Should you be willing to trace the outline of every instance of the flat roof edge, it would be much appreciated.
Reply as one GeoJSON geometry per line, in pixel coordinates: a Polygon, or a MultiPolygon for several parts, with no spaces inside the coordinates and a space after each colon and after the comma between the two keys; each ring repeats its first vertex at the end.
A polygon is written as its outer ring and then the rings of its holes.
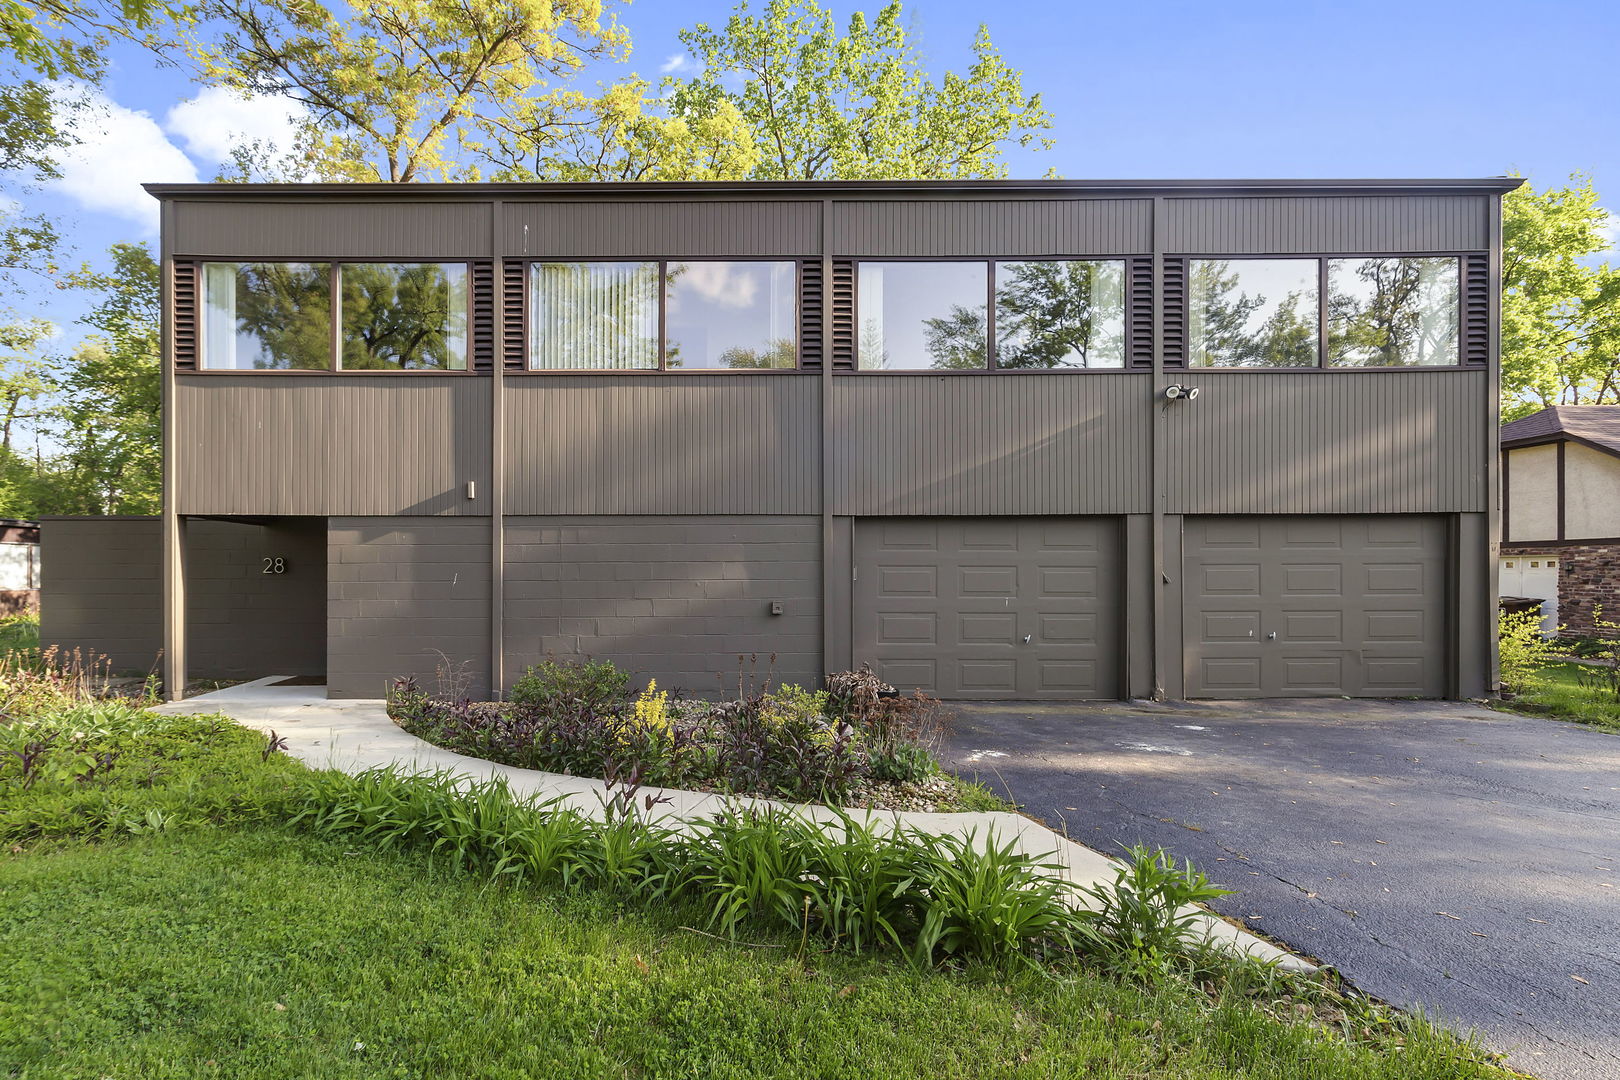
{"type": "Polygon", "coordinates": [[[147,183],[142,188],[160,200],[188,196],[293,197],[378,196],[421,198],[514,196],[545,197],[599,197],[606,195],[722,194],[783,196],[799,194],[821,198],[831,194],[934,192],[1119,194],[1125,196],[1171,195],[1382,194],[1503,194],[1522,186],[1524,179],[1515,177],[1443,179],[1010,180],[795,181],[720,182],[348,183],[271,184],[263,183],[147,183]]]}

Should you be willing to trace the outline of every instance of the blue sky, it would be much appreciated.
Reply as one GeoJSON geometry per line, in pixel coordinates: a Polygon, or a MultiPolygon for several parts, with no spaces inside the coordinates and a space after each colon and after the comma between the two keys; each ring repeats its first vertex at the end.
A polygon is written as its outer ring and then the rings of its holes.
{"type": "MultiPolygon", "coordinates": [[[[1434,2],[1058,4],[989,5],[963,0],[914,0],[907,19],[932,69],[964,68],[977,23],[988,22],[993,40],[1055,116],[1054,151],[1011,155],[1012,175],[1113,178],[1481,176],[1518,170],[1543,186],[1579,169],[1593,174],[1600,192],[1620,189],[1620,102],[1615,76],[1620,56],[1620,4],[1601,0],[1532,4],[1434,2]]],[[[25,205],[60,216],[78,259],[91,258],[117,240],[152,240],[155,216],[135,187],[142,180],[209,179],[235,130],[274,131],[279,104],[244,107],[198,90],[179,70],[158,68],[139,49],[117,49],[105,87],[110,119],[91,138],[68,183],[24,197],[25,205]]],[[[676,31],[701,19],[722,23],[732,5],[722,0],[647,0],[619,10],[636,43],[628,69],[650,77],[684,62],[676,31]]],[[[59,321],[70,341],[83,298],[51,290],[30,298],[28,309],[59,321]]],[[[841,18],[859,5],[835,3],[841,18]]]]}

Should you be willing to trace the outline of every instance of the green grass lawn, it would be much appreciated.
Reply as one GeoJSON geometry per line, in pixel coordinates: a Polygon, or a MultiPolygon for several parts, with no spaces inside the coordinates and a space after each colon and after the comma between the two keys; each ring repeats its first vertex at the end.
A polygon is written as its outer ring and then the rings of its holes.
{"type": "Polygon", "coordinates": [[[39,631],[39,617],[37,613],[0,617],[0,656],[16,652],[38,649],[40,644],[39,631]]]}
{"type": "Polygon", "coordinates": [[[1595,693],[1581,682],[1581,665],[1570,663],[1556,663],[1541,668],[1526,689],[1506,706],[1511,709],[1575,721],[1610,731],[1620,732],[1620,702],[1611,697],[1595,693]]]}
{"type": "Polygon", "coordinates": [[[1314,1026],[1271,1016],[1263,977],[1213,995],[1176,981],[1149,987],[1082,970],[917,972],[894,962],[811,949],[800,959],[796,939],[754,949],[682,931],[698,915],[627,910],[595,893],[541,894],[431,871],[425,861],[263,827],[156,834],[99,845],[57,842],[0,858],[0,1075],[19,1077],[567,1077],[1106,1077],[1447,1078],[1503,1075],[1465,1059],[1456,1042],[1421,1025],[1360,1044],[1314,1026]]]}

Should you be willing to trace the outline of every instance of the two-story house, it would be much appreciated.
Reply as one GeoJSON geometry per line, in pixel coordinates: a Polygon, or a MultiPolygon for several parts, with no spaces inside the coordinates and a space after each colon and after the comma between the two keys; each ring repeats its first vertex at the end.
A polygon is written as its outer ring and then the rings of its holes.
{"type": "Polygon", "coordinates": [[[1541,600],[1543,630],[1582,637],[1616,635],[1602,623],[1620,622],[1620,405],[1551,406],[1501,427],[1502,537],[1500,589],[1504,595],[1541,600]]]}
{"type": "Polygon", "coordinates": [[[1477,695],[1493,686],[1499,202],[1517,179],[1392,181],[1054,181],[599,185],[151,185],[162,205],[166,505],[162,519],[45,522],[45,637],[113,654],[117,667],[143,667],[160,649],[171,694],[191,675],[324,677],[332,696],[378,696],[395,674],[431,675],[442,657],[486,694],[544,656],[598,656],[700,694],[737,686],[740,656],[790,682],[869,662],[890,682],[960,699],[1477,695]]]}

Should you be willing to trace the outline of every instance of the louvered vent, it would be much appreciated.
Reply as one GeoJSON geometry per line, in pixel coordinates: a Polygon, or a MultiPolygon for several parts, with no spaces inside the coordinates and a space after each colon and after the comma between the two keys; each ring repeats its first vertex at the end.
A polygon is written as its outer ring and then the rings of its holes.
{"type": "Polygon", "coordinates": [[[1127,365],[1134,369],[1150,369],[1153,364],[1153,319],[1152,258],[1142,257],[1129,259],[1127,265],[1126,334],[1127,365]]]}
{"type": "Polygon", "coordinates": [[[1490,273],[1488,257],[1484,254],[1471,254],[1463,257],[1461,297],[1461,321],[1460,360],[1465,365],[1486,366],[1489,362],[1490,346],[1489,323],[1490,295],[1490,273]]]}
{"type": "Polygon", "coordinates": [[[528,345],[526,311],[526,267],[522,261],[504,261],[502,269],[503,308],[502,313],[502,328],[504,368],[508,371],[522,371],[526,369],[528,345]]]}
{"type": "Polygon", "coordinates": [[[177,262],[172,264],[172,284],[171,295],[172,317],[172,352],[174,369],[181,371],[195,371],[199,366],[200,298],[199,266],[195,263],[177,262]]]}
{"type": "Polygon", "coordinates": [[[856,345],[855,304],[856,280],[855,264],[850,261],[833,261],[832,306],[833,336],[831,346],[832,362],[835,370],[853,370],[856,366],[856,345]]]}
{"type": "Polygon", "coordinates": [[[1163,362],[1166,367],[1180,368],[1188,365],[1188,268],[1187,259],[1163,259],[1163,272],[1162,299],[1164,307],[1163,316],[1163,362]]]}
{"type": "Polygon", "coordinates": [[[800,265],[800,293],[799,366],[808,370],[820,370],[823,364],[824,348],[823,320],[824,310],[823,267],[820,261],[806,261],[800,265]]]}
{"type": "Polygon", "coordinates": [[[471,339],[471,365],[473,370],[486,372],[493,370],[495,354],[494,311],[495,301],[494,270],[492,260],[478,260],[471,263],[472,316],[471,339]]]}

